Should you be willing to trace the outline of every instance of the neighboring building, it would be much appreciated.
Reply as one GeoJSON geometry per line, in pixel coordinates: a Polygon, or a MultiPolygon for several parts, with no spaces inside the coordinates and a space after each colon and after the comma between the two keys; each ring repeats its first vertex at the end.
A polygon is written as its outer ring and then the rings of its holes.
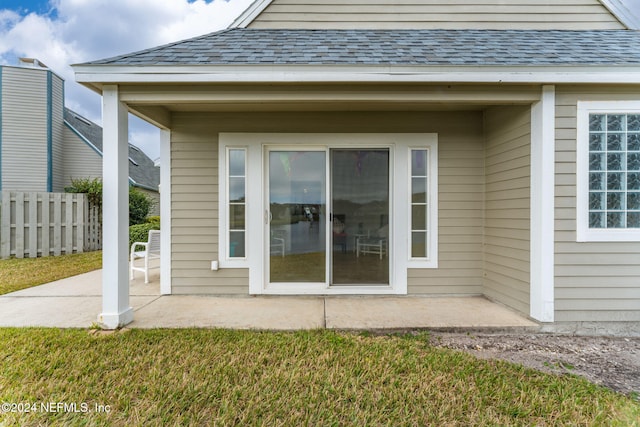
{"type": "MultiPolygon", "coordinates": [[[[94,123],[64,107],[64,82],[62,78],[38,61],[31,59],[22,59],[22,66],[0,66],[0,190],[55,192],[63,192],[65,187],[70,186],[72,178],[93,178],[102,176],[102,129],[94,123]]],[[[129,145],[129,175],[130,183],[158,200],[159,170],[147,156],[134,146],[129,145]]]]}
{"type": "MultiPolygon", "coordinates": [[[[102,177],[103,140],[101,127],[69,109],[65,107],[64,111],[65,135],[64,143],[65,151],[64,170],[68,172],[74,171],[68,176],[73,178],[82,177],[102,177]]],[[[129,144],[128,151],[128,162],[129,184],[151,197],[155,202],[151,215],[159,215],[160,203],[159,192],[160,168],[136,146],[129,144]]]]}
{"type": "MultiPolygon", "coordinates": [[[[171,190],[163,194],[163,233],[162,292],[174,294],[250,294],[339,295],[386,294],[424,296],[483,295],[536,320],[550,330],[639,331],[640,324],[640,37],[634,17],[610,12],[620,10],[619,1],[580,0],[566,3],[537,0],[515,3],[493,0],[455,2],[411,1],[333,2],[258,0],[226,30],[130,54],[74,66],[77,80],[104,95],[104,124],[113,158],[110,178],[113,200],[124,191],[125,176],[120,171],[127,109],[162,128],[163,185],[171,190]]],[[[115,235],[126,225],[114,202],[107,228],[113,238],[105,248],[105,296],[101,321],[110,328],[129,323],[133,315],[129,306],[124,237],[115,235]]]]}

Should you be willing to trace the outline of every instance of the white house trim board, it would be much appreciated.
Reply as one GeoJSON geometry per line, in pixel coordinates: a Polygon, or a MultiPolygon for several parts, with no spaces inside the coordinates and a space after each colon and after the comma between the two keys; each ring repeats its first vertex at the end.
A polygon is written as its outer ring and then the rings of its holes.
{"type": "Polygon", "coordinates": [[[372,65],[370,66],[340,65],[219,65],[167,66],[150,66],[142,67],[97,65],[74,67],[77,81],[100,92],[100,85],[106,83],[238,83],[243,82],[260,83],[346,83],[359,82],[382,83],[500,83],[546,84],[563,83],[607,83],[611,84],[640,83],[640,66],[564,66],[560,67],[544,66],[439,66],[372,65]]]}
{"type": "Polygon", "coordinates": [[[530,262],[530,317],[542,322],[554,322],[554,218],[555,176],[555,86],[548,85],[542,87],[542,100],[532,105],[531,113],[531,162],[530,243],[531,247],[530,262]]]}
{"type": "Polygon", "coordinates": [[[98,317],[98,322],[108,329],[116,329],[133,321],[133,311],[129,299],[128,254],[128,164],[128,108],[119,100],[118,85],[105,85],[103,93],[103,215],[103,273],[102,296],[102,312],[98,317]]]}
{"type": "Polygon", "coordinates": [[[171,246],[171,160],[170,131],[161,129],[160,132],[160,162],[161,166],[160,171],[161,176],[160,191],[160,206],[161,230],[163,230],[161,234],[160,277],[160,290],[162,295],[172,294],[171,246]]]}
{"type": "Polygon", "coordinates": [[[640,17],[635,14],[620,0],[600,0],[601,3],[624,25],[629,29],[634,30],[640,29],[640,17]]]}
{"type": "Polygon", "coordinates": [[[245,28],[253,22],[255,18],[271,4],[272,0],[255,0],[244,12],[229,25],[229,28],[245,28]]]}

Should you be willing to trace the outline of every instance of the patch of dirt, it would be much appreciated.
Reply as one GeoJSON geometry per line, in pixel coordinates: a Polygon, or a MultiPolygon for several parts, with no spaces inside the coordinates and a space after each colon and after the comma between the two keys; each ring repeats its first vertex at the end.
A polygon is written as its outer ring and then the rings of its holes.
{"type": "Polygon", "coordinates": [[[523,334],[451,333],[430,331],[430,341],[433,346],[464,351],[482,359],[501,359],[545,372],[556,374],[573,374],[581,376],[596,384],[604,386],[624,394],[631,395],[640,401],[640,338],[602,337],[594,337],[540,334],[523,334]]]}

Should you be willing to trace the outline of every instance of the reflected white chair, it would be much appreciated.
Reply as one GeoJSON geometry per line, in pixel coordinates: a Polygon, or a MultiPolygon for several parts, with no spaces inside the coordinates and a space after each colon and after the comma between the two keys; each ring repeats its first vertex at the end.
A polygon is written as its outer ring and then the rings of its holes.
{"type": "MultiPolygon", "coordinates": [[[[145,283],[149,283],[148,277],[149,265],[149,261],[151,260],[160,258],[160,248],[161,234],[160,230],[150,230],[148,236],[148,242],[136,242],[132,244],[130,255],[130,279],[134,280],[134,271],[139,271],[144,272],[145,283]],[[143,266],[135,266],[135,261],[142,258],[143,258],[144,262],[143,266]],[[143,248],[143,250],[135,250],[139,247],[143,248]]],[[[159,267],[151,267],[155,269],[159,267]]]]}
{"type": "Polygon", "coordinates": [[[357,238],[356,243],[356,253],[358,258],[362,254],[378,254],[380,259],[387,254],[387,242],[388,226],[385,225],[379,229],[376,236],[362,237],[357,238]]]}
{"type": "Polygon", "coordinates": [[[283,258],[285,255],[285,241],[284,237],[276,237],[283,234],[272,231],[270,238],[270,255],[276,254],[280,254],[283,258]]]}

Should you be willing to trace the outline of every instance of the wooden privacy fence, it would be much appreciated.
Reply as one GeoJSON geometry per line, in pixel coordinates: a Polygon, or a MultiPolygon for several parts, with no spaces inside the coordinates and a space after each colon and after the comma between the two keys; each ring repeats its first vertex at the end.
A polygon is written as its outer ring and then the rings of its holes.
{"type": "Polygon", "coordinates": [[[101,249],[101,228],[100,213],[96,207],[90,207],[85,194],[4,191],[0,195],[0,258],[4,259],[13,256],[20,258],[68,254],[101,249]]]}

